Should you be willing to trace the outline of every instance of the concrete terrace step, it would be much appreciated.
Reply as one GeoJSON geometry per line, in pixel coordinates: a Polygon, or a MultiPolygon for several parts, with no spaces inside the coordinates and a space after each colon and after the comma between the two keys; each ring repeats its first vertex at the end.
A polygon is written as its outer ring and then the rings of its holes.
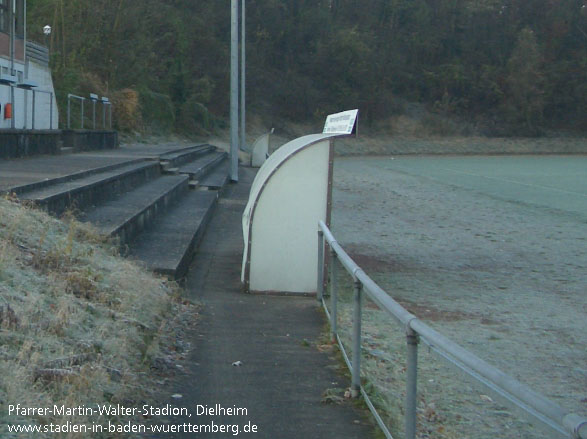
{"type": "Polygon", "coordinates": [[[227,156],[227,152],[213,152],[205,155],[184,166],[180,167],[179,172],[183,174],[188,174],[192,180],[200,180],[219,164],[227,156]]]}
{"type": "Polygon", "coordinates": [[[221,189],[225,186],[228,181],[229,177],[229,171],[230,165],[229,161],[226,156],[219,165],[211,172],[207,176],[203,177],[199,184],[202,187],[208,187],[208,189],[221,189]]]}
{"type": "MultiPolygon", "coordinates": [[[[73,169],[67,169],[67,164],[65,165],[64,174],[59,176],[46,176],[41,172],[37,179],[29,183],[23,183],[6,187],[1,191],[13,193],[18,195],[74,180],[95,174],[139,163],[145,163],[145,159],[121,159],[112,163],[104,164],[105,160],[98,159],[97,163],[93,163],[95,167],[87,169],[77,170],[74,162],[73,169]]],[[[19,161],[8,162],[10,170],[0,169],[0,174],[11,173],[16,167],[16,173],[23,175],[25,180],[31,180],[30,175],[34,176],[40,165],[45,170],[56,172],[56,167],[63,167],[63,162],[73,159],[77,159],[77,167],[82,167],[81,162],[85,160],[79,160],[81,155],[75,155],[71,154],[57,164],[40,160],[38,158],[19,161]]],[[[95,158],[89,160],[91,166],[95,158]]],[[[16,181],[21,180],[17,174],[16,181]]]]}
{"type": "Polygon", "coordinates": [[[117,195],[158,177],[160,172],[157,162],[141,161],[119,164],[82,172],[50,181],[43,182],[36,184],[28,185],[29,191],[23,186],[20,191],[20,198],[33,201],[53,214],[59,215],[71,207],[82,209],[101,203],[117,195]]]}
{"type": "Polygon", "coordinates": [[[94,224],[103,234],[119,237],[121,245],[130,243],[132,239],[152,223],[158,214],[162,213],[178,199],[188,191],[188,176],[162,176],[120,196],[87,212],[83,215],[82,220],[94,224]]]}
{"type": "Polygon", "coordinates": [[[200,240],[211,217],[218,198],[218,191],[189,191],[187,195],[164,215],[155,222],[151,228],[140,235],[130,246],[130,256],[144,262],[150,269],[177,279],[183,277],[188,268],[194,252],[200,240]]]}
{"type": "Polygon", "coordinates": [[[215,150],[214,146],[207,144],[203,144],[170,152],[160,155],[160,161],[170,167],[178,167],[186,164],[192,161],[197,157],[215,150]]]}

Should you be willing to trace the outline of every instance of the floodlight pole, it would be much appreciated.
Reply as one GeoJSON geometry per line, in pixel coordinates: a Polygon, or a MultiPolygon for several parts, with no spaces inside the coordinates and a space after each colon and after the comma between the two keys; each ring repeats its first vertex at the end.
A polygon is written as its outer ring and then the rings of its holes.
{"type": "Polygon", "coordinates": [[[241,119],[240,136],[241,150],[247,150],[246,141],[246,113],[245,94],[246,84],[245,80],[246,68],[246,58],[245,47],[246,43],[245,30],[245,4],[246,0],[241,0],[241,80],[240,85],[241,97],[241,119]]]}
{"type": "Polygon", "coordinates": [[[238,0],[231,0],[231,78],[230,85],[231,89],[230,108],[231,141],[230,148],[230,158],[231,162],[230,175],[231,181],[238,182],[238,161],[239,139],[239,128],[238,124],[239,120],[238,81],[238,8],[238,0]]]}

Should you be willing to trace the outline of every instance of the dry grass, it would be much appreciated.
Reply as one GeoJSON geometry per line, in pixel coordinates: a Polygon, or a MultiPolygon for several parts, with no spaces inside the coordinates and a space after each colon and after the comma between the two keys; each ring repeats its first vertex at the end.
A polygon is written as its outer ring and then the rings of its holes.
{"type": "Polygon", "coordinates": [[[114,108],[113,120],[115,119],[120,129],[124,131],[138,131],[142,126],[142,121],[139,102],[139,94],[135,89],[126,88],[115,92],[112,96],[112,100],[114,108]]]}
{"type": "MultiPolygon", "coordinates": [[[[10,200],[0,199],[0,376],[0,419],[4,430],[7,423],[46,423],[56,420],[49,417],[21,418],[8,416],[8,404],[19,404],[26,407],[51,407],[56,404],[70,407],[120,402],[134,407],[149,399],[150,378],[146,373],[163,356],[161,347],[170,336],[170,316],[186,311],[189,305],[179,303],[176,287],[117,255],[115,246],[107,243],[92,229],[70,218],[60,221],[10,200]]],[[[82,417],[74,421],[84,423],[101,421],[82,417]]]]}
{"type": "MultiPolygon", "coordinates": [[[[541,431],[496,400],[487,395],[487,389],[476,384],[463,374],[457,372],[440,359],[421,342],[419,351],[418,376],[417,439],[483,439],[491,437],[497,432],[508,432],[509,436],[527,439],[541,439],[546,437],[541,431]]],[[[361,366],[362,384],[394,437],[404,437],[404,405],[406,392],[407,364],[405,329],[399,325],[373,302],[366,297],[363,302],[362,323],[362,351],[361,366]]],[[[339,310],[338,319],[339,335],[349,355],[352,351],[353,295],[351,278],[339,267],[339,310]]]]}

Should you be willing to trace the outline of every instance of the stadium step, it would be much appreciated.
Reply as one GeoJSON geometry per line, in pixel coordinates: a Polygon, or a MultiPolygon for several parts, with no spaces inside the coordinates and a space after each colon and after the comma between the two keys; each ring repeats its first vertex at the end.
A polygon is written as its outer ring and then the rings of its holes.
{"type": "Polygon", "coordinates": [[[59,215],[70,208],[82,210],[101,203],[112,197],[136,187],[159,176],[160,172],[159,166],[156,162],[140,160],[99,168],[70,175],[13,189],[20,199],[29,200],[55,215],[59,215]]]}
{"type": "Polygon", "coordinates": [[[131,243],[129,251],[130,256],[144,262],[146,266],[154,271],[176,279],[183,277],[188,268],[196,248],[211,217],[218,198],[218,191],[190,191],[182,198],[181,202],[170,208],[166,214],[155,221],[150,229],[141,234],[139,238],[131,243]]]}
{"type": "Polygon", "coordinates": [[[179,168],[180,173],[189,175],[191,180],[199,180],[199,181],[219,165],[227,156],[227,152],[212,152],[198,158],[190,163],[179,168]]]}
{"type": "Polygon", "coordinates": [[[122,195],[117,198],[102,204],[82,215],[81,220],[94,224],[103,234],[118,237],[121,245],[127,244],[154,221],[157,215],[162,214],[176,201],[188,191],[188,176],[162,176],[122,195]]]}
{"type": "Polygon", "coordinates": [[[186,148],[168,150],[161,154],[156,151],[148,156],[143,150],[141,158],[133,158],[132,150],[127,151],[123,161],[17,187],[13,190],[21,199],[30,200],[49,211],[52,215],[59,215],[71,208],[81,221],[91,223],[104,235],[117,237],[122,249],[130,256],[144,262],[150,269],[173,278],[180,278],[186,273],[195,250],[210,219],[222,188],[228,181],[228,155],[207,143],[186,148]]]}
{"type": "Polygon", "coordinates": [[[229,177],[229,168],[230,164],[228,158],[225,156],[223,160],[218,164],[218,166],[214,169],[207,175],[201,179],[198,185],[202,187],[206,187],[209,189],[221,189],[225,186],[228,181],[229,177]]]}
{"type": "Polygon", "coordinates": [[[214,146],[207,144],[201,144],[188,148],[184,148],[168,152],[160,156],[161,163],[164,168],[175,168],[189,163],[198,157],[216,150],[214,146]]]}

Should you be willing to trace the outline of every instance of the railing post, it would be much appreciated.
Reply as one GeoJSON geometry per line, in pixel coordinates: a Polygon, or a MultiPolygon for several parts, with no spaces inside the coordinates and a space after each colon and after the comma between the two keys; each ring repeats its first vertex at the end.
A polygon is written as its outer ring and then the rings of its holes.
{"type": "Polygon", "coordinates": [[[36,97],[36,92],[33,88],[32,93],[32,130],[35,130],[35,123],[36,97]]]}
{"type": "Polygon", "coordinates": [[[356,399],[360,394],[361,384],[360,371],[361,349],[361,328],[362,306],[362,285],[360,281],[356,280],[354,282],[354,307],[353,330],[353,338],[352,342],[353,348],[352,357],[353,355],[352,368],[352,375],[351,396],[356,399]]]}
{"type": "Polygon", "coordinates": [[[68,95],[67,114],[67,128],[70,129],[71,129],[71,117],[70,119],[71,113],[71,95],[68,95]]]}
{"type": "Polygon", "coordinates": [[[336,270],[337,256],[334,250],[331,245],[331,258],[330,265],[331,269],[330,278],[331,313],[331,333],[332,343],[336,342],[337,332],[337,287],[336,270]]]}
{"type": "Polygon", "coordinates": [[[323,298],[323,289],[324,267],[324,232],[320,229],[318,231],[318,261],[317,284],[317,299],[320,303],[323,298]]]}
{"type": "Polygon", "coordinates": [[[418,344],[419,342],[418,335],[409,327],[406,334],[407,350],[407,368],[405,420],[405,425],[406,439],[416,439],[417,393],[417,379],[418,357],[418,344]]]}
{"type": "MultiPolygon", "coordinates": [[[[11,129],[15,129],[16,114],[15,101],[14,90],[15,88],[12,84],[10,87],[10,94],[12,114],[11,121],[11,129]]],[[[11,74],[15,73],[13,72],[15,71],[11,70],[11,74]]]]}
{"type": "Polygon", "coordinates": [[[28,91],[25,89],[23,89],[24,101],[24,120],[23,129],[25,130],[27,129],[28,121],[28,91]]]}

